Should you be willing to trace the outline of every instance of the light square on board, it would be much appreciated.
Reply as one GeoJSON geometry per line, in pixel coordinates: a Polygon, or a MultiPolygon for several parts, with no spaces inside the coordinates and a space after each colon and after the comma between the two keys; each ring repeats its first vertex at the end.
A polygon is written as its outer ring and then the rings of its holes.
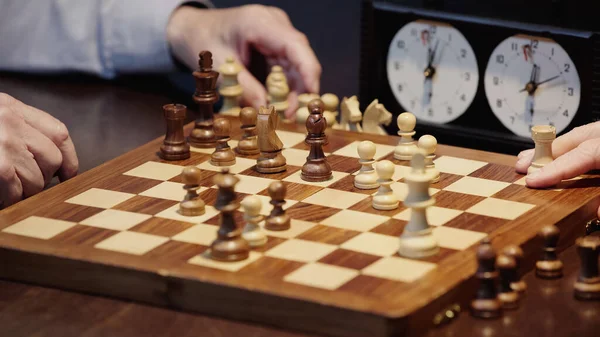
{"type": "Polygon", "coordinates": [[[362,274],[397,281],[409,283],[417,280],[424,276],[429,272],[436,268],[436,264],[428,262],[403,258],[401,257],[391,256],[389,257],[385,257],[368,266],[362,270],[362,274]]]}
{"type": "Polygon", "coordinates": [[[76,223],[66,221],[40,217],[36,216],[31,216],[14,224],[2,230],[2,232],[40,239],[49,239],[67,230],[76,225],[76,223]]]}
{"type": "Polygon", "coordinates": [[[203,224],[197,224],[175,235],[171,238],[172,240],[208,246],[210,246],[217,237],[218,226],[203,224]]]}
{"type": "Polygon", "coordinates": [[[447,248],[457,250],[463,250],[479,242],[488,235],[484,233],[461,229],[443,226],[440,226],[433,229],[433,235],[437,241],[439,246],[443,248],[447,248]]]}
{"type": "Polygon", "coordinates": [[[397,252],[399,247],[399,241],[397,237],[369,232],[364,232],[342,244],[340,247],[345,249],[378,256],[390,256],[397,252]]]}
{"type": "MultiPolygon", "coordinates": [[[[260,212],[261,215],[269,215],[273,207],[270,203],[271,199],[269,196],[261,195],[256,195],[252,196],[258,198],[261,202],[261,207],[262,205],[260,212]]],[[[286,203],[283,205],[283,209],[285,210],[290,207],[297,203],[299,201],[289,199],[285,199],[286,203]]],[[[240,208],[241,211],[244,208],[240,208]]]]}
{"type": "MultiPolygon", "coordinates": [[[[139,194],[145,196],[176,201],[182,201],[186,194],[186,190],[183,189],[184,184],[167,181],[165,181],[139,194]]],[[[201,186],[197,191],[199,193],[207,189],[206,187],[201,186]]]]}
{"type": "MultiPolygon", "coordinates": [[[[390,185],[390,187],[398,199],[400,201],[404,201],[407,196],[409,191],[408,184],[407,184],[403,182],[395,182],[390,185]]],[[[429,189],[429,194],[433,196],[434,195],[440,191],[441,190],[431,187],[429,189]]],[[[374,190],[376,191],[371,195],[376,195],[378,190],[374,190]]]]}
{"type": "Polygon", "coordinates": [[[325,188],[320,191],[314,194],[303,200],[303,202],[308,203],[320,205],[324,205],[335,208],[345,209],[368,197],[367,195],[363,194],[350,192],[339,190],[325,188]]]}
{"type": "MultiPolygon", "coordinates": [[[[395,169],[392,178],[393,181],[398,181],[402,179],[411,171],[411,167],[409,166],[398,165],[394,165],[395,169]]],[[[356,175],[361,171],[359,170],[353,172],[352,175],[356,175]]],[[[374,163],[374,167],[375,169],[375,165],[374,163]]]]}
{"type": "MultiPolygon", "coordinates": [[[[336,155],[348,157],[359,158],[358,151],[358,147],[361,141],[355,141],[332,153],[336,155]]],[[[380,144],[376,144],[376,149],[375,158],[373,159],[378,159],[386,156],[395,150],[395,146],[380,144]]]]}
{"type": "Polygon", "coordinates": [[[278,137],[279,137],[283,144],[284,149],[287,149],[305,141],[306,135],[303,133],[286,131],[280,130],[276,130],[276,133],[278,137]]]}
{"type": "Polygon", "coordinates": [[[493,198],[487,198],[485,199],[466,210],[466,212],[487,216],[505,219],[509,220],[513,220],[517,218],[535,207],[535,205],[512,201],[493,198]]]}
{"type": "Polygon", "coordinates": [[[176,176],[181,174],[183,167],[179,165],[170,164],[164,163],[159,162],[149,161],[131,170],[124,173],[124,175],[133,176],[150,179],[166,181],[176,176]]]}
{"type": "Polygon", "coordinates": [[[123,231],[116,234],[98,243],[93,247],[100,249],[114,251],[136,255],[142,255],[163,244],[169,240],[168,238],[144,233],[123,231]]]}
{"type": "Polygon", "coordinates": [[[332,265],[324,264],[316,262],[305,265],[285,276],[283,281],[329,290],[335,290],[352,279],[359,275],[359,271],[352,269],[332,265]]]}
{"type": "Polygon", "coordinates": [[[291,239],[276,246],[265,253],[265,255],[286,260],[289,260],[301,262],[313,262],[318,260],[335,250],[337,246],[328,244],[298,239],[291,239]]]}
{"type": "Polygon", "coordinates": [[[316,225],[316,223],[305,221],[294,219],[292,217],[290,227],[288,230],[280,231],[273,231],[263,228],[266,234],[269,236],[287,239],[294,238],[298,236],[312,228],[316,225]]]}
{"type": "MultiPolygon", "coordinates": [[[[431,226],[440,226],[444,224],[453,219],[464,212],[464,211],[447,208],[432,206],[426,209],[427,220],[431,226]]],[[[395,215],[393,218],[400,220],[409,221],[411,216],[411,209],[409,208],[395,215]]]]}
{"type": "Polygon", "coordinates": [[[289,165],[297,166],[302,167],[306,162],[307,158],[309,154],[309,151],[300,149],[291,148],[287,148],[282,150],[282,154],[286,159],[286,163],[289,165]]]}
{"type": "Polygon", "coordinates": [[[346,229],[361,231],[365,232],[389,220],[389,217],[380,215],[373,214],[350,210],[343,210],[327,218],[320,223],[324,225],[346,229]]]}
{"type": "Polygon", "coordinates": [[[252,167],[256,164],[256,160],[242,157],[236,157],[236,161],[234,165],[230,166],[215,166],[210,163],[210,161],[206,161],[197,166],[199,168],[202,170],[221,172],[223,168],[228,168],[230,173],[237,174],[252,167]]]}
{"type": "Polygon", "coordinates": [[[100,208],[110,208],[127,200],[135,196],[135,194],[113,191],[95,188],[92,188],[80,194],[65,201],[67,203],[100,208]]]}
{"type": "Polygon", "coordinates": [[[124,211],[111,209],[107,209],[88,218],[80,222],[80,224],[96,227],[117,230],[126,230],[135,226],[151,218],[151,215],[124,211]]]}
{"type": "Polygon", "coordinates": [[[484,179],[471,177],[466,176],[443,189],[448,191],[461,193],[475,195],[485,197],[489,197],[505,188],[511,184],[509,183],[503,182],[484,179]]]}
{"type": "Polygon", "coordinates": [[[312,182],[304,181],[301,177],[301,169],[293,174],[282,180],[285,181],[295,183],[320,187],[327,187],[338,181],[344,177],[349,175],[348,173],[336,171],[332,171],[332,179],[326,181],[320,182],[312,182]]]}
{"type": "Polygon", "coordinates": [[[205,214],[197,216],[187,216],[181,215],[178,211],[180,206],[177,204],[155,215],[155,217],[164,218],[186,222],[193,223],[201,223],[213,217],[219,213],[213,206],[207,205],[205,207],[205,214]]]}
{"type": "Polygon", "coordinates": [[[449,173],[458,175],[462,175],[466,176],[472,173],[488,164],[487,162],[478,161],[474,160],[459,158],[450,156],[441,156],[434,160],[435,167],[441,172],[449,173]]]}
{"type": "Polygon", "coordinates": [[[235,191],[241,193],[251,194],[255,194],[268,188],[271,183],[276,181],[276,180],[258,177],[242,175],[237,175],[239,182],[235,186],[235,191]]]}
{"type": "MultiPolygon", "coordinates": [[[[193,152],[201,153],[206,154],[212,154],[215,150],[215,148],[214,147],[210,148],[202,148],[191,146],[190,147],[190,151],[193,152]]],[[[228,142],[228,146],[229,145],[231,149],[235,149],[238,145],[239,141],[237,140],[231,140],[229,141],[228,142]]]]}
{"type": "Polygon", "coordinates": [[[252,263],[262,257],[262,253],[253,251],[250,251],[249,256],[247,259],[241,261],[231,262],[226,262],[215,260],[210,257],[210,250],[207,251],[188,260],[188,263],[200,266],[232,272],[238,271],[248,265],[252,263]]]}

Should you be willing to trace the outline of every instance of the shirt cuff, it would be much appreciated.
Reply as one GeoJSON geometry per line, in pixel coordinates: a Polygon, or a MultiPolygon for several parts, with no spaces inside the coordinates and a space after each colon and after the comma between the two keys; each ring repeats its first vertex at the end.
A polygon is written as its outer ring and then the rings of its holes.
{"type": "Polygon", "coordinates": [[[212,2],[205,0],[143,0],[139,1],[129,0],[125,1],[118,0],[103,2],[107,4],[102,9],[102,19],[101,24],[102,39],[101,58],[104,64],[102,77],[113,78],[120,74],[142,72],[151,73],[170,72],[177,69],[175,61],[172,56],[167,38],[167,26],[173,11],[184,4],[193,4],[207,8],[213,8],[212,2]]]}

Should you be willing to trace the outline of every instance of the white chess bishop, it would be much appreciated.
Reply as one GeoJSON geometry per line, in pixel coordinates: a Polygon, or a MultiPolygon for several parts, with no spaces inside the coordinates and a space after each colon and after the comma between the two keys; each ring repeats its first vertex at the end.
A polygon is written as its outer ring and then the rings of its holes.
{"type": "Polygon", "coordinates": [[[378,182],[380,186],[377,192],[372,199],[372,208],[379,210],[391,210],[395,209],[399,206],[399,202],[398,198],[393,191],[390,185],[393,183],[392,177],[395,170],[394,164],[388,160],[384,160],[376,163],[376,172],[379,177],[378,182]]]}
{"type": "Polygon", "coordinates": [[[408,112],[404,112],[398,116],[397,120],[397,124],[399,129],[398,134],[401,138],[398,144],[395,149],[394,154],[394,158],[400,160],[411,160],[412,157],[418,150],[417,144],[413,138],[416,132],[414,130],[416,123],[416,118],[413,113],[408,112]]]}
{"type": "Polygon", "coordinates": [[[260,226],[260,222],[264,220],[264,216],[260,215],[260,211],[262,207],[262,203],[260,199],[255,196],[248,196],[242,200],[241,205],[244,211],[244,220],[246,223],[243,229],[242,236],[249,244],[252,247],[259,247],[264,245],[267,241],[266,235],[260,226]]]}
{"type": "Polygon", "coordinates": [[[436,255],[439,251],[439,247],[437,241],[432,233],[432,229],[428,222],[426,212],[427,208],[435,204],[435,200],[429,193],[431,177],[426,171],[425,160],[426,156],[422,153],[416,153],[411,160],[411,171],[404,177],[404,181],[408,186],[408,195],[404,201],[404,205],[411,209],[411,216],[409,221],[400,237],[400,243],[398,252],[402,256],[412,258],[421,258],[436,255]]]}
{"type": "Polygon", "coordinates": [[[425,135],[420,137],[418,143],[418,148],[424,151],[425,159],[425,166],[427,174],[431,176],[431,183],[435,183],[439,182],[440,177],[440,173],[435,166],[433,160],[436,156],[435,153],[437,145],[437,141],[436,138],[430,135],[425,135]]]}
{"type": "Polygon", "coordinates": [[[376,151],[376,147],[374,143],[370,141],[362,141],[358,147],[359,163],[362,165],[354,180],[354,186],[359,189],[374,189],[379,187],[378,178],[379,178],[373,166],[375,162],[374,158],[376,151]]]}

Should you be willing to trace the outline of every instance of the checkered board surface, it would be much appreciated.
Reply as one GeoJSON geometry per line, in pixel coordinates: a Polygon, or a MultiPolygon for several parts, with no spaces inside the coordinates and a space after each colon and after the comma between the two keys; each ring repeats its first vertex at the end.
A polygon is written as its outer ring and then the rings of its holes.
{"type": "MultiPolygon", "coordinates": [[[[217,233],[219,213],[213,206],[218,192],[212,180],[220,168],[209,165],[211,149],[193,149],[191,159],[178,162],[167,162],[156,158],[120,171],[116,167],[114,176],[94,182],[90,188],[73,194],[49,208],[32,209],[16,223],[0,224],[0,237],[22,237],[36,243],[82,251],[85,259],[100,263],[109,260],[118,266],[121,260],[130,261],[126,268],[136,261],[161,265],[155,269],[163,273],[172,266],[187,277],[207,275],[226,284],[239,285],[231,280],[238,276],[255,281],[253,286],[270,293],[300,294],[299,299],[327,303],[328,298],[362,299],[380,303],[395,303],[394,294],[410,291],[411,285],[432,274],[456,253],[471,248],[487,235],[524,216],[565,191],[559,188],[552,190],[531,190],[524,186],[524,178],[511,167],[441,154],[434,161],[442,177],[430,190],[437,203],[426,212],[441,250],[436,256],[421,260],[405,258],[398,255],[398,238],[410,217],[410,210],[402,205],[392,211],[378,211],[371,207],[371,196],[377,190],[360,190],[353,187],[354,176],[359,168],[357,150],[358,141],[331,139],[325,150],[333,170],[333,180],[311,184],[300,179],[300,172],[308,153],[303,134],[285,131],[277,131],[285,146],[283,153],[288,163],[287,172],[263,176],[254,171],[255,157],[239,157],[230,170],[241,180],[236,187],[239,201],[249,195],[259,195],[263,205],[261,213],[267,215],[271,208],[266,188],[274,180],[282,180],[287,186],[286,209],[292,220],[291,229],[284,231],[266,231],[269,240],[265,246],[253,250],[247,260],[231,263],[217,262],[208,258],[208,250],[217,233]],[[177,210],[184,195],[180,174],[185,165],[197,165],[202,171],[203,177],[200,195],[206,203],[206,214],[189,218],[178,214],[177,210]]],[[[393,160],[394,145],[377,144],[376,159],[390,159],[397,165],[392,188],[401,201],[408,193],[403,177],[409,170],[409,163],[393,160]]],[[[242,213],[238,212],[235,217],[242,222],[242,213]]]]}

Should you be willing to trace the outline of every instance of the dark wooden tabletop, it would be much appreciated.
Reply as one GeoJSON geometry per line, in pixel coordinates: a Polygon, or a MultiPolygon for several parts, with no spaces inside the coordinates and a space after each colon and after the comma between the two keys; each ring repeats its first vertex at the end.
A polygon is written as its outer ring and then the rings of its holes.
{"type": "MultiPolygon", "coordinates": [[[[0,73],[0,90],[54,115],[66,124],[75,143],[80,161],[81,171],[85,171],[141,145],[163,134],[165,129],[161,108],[162,104],[175,102],[191,105],[190,91],[176,89],[166,78],[133,78],[117,82],[108,82],[79,76],[39,77],[0,73]]],[[[166,336],[316,336],[279,330],[259,325],[236,322],[112,299],[5,281],[0,282],[0,335],[6,336],[166,336]]],[[[530,274],[525,277],[529,287],[526,297],[519,309],[505,314],[501,319],[490,321],[477,320],[464,313],[451,323],[430,332],[428,336],[597,336],[600,329],[600,302],[580,302],[573,298],[573,283],[579,270],[579,260],[572,247],[560,254],[565,266],[565,275],[561,280],[543,281],[530,274]]]]}

